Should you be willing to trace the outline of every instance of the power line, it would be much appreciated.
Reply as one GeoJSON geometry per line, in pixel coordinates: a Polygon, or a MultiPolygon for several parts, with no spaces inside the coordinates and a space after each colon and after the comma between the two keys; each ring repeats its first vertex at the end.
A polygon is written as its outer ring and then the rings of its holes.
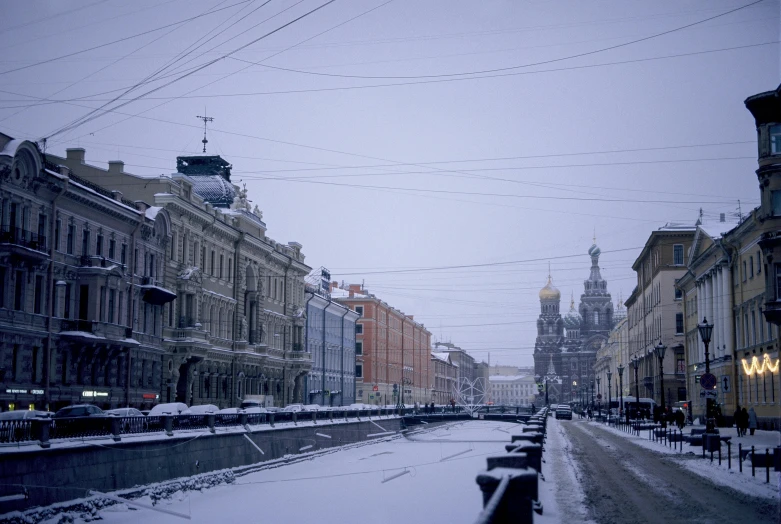
{"type": "Polygon", "coordinates": [[[623,43],[594,50],[548,60],[513,66],[464,72],[432,75],[390,76],[348,75],[333,74],[276,67],[264,65],[263,67],[310,75],[361,79],[414,79],[437,78],[495,73],[548,64],[593,55],[612,50],[625,47],[687,29],[736,12],[763,2],[765,0],[757,0],[750,3],[704,19],[669,30],[623,43]]]}
{"type": "Polygon", "coordinates": [[[159,27],[116,40],[78,51],[26,65],[4,71],[0,71],[0,75],[6,74],[34,67],[66,58],[118,43],[136,38],[148,34],[188,22],[192,20],[246,3],[253,0],[242,0],[238,2],[222,8],[176,22],[159,27]]]}

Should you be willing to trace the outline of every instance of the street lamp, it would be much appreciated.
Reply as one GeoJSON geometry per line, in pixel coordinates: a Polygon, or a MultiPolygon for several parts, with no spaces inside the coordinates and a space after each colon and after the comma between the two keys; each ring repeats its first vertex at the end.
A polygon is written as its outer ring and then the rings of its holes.
{"type": "Polygon", "coordinates": [[[609,398],[608,399],[608,425],[610,422],[610,418],[612,399],[611,400],[612,386],[611,380],[612,376],[612,372],[608,369],[606,373],[607,377],[608,389],[609,398]]]}
{"type": "Polygon", "coordinates": [[[617,369],[619,377],[619,389],[618,393],[620,401],[619,404],[620,411],[623,412],[624,408],[623,399],[623,380],[622,382],[624,367],[623,365],[617,365],[617,369]]]}
{"type": "Polygon", "coordinates": [[[635,409],[636,409],[635,413],[635,417],[639,419],[639,382],[638,375],[639,359],[635,356],[632,360],[632,365],[634,369],[635,378],[636,402],[635,409]]]}
{"type": "Polygon", "coordinates": [[[596,376],[597,388],[598,409],[598,413],[601,417],[601,405],[600,394],[601,396],[600,389],[600,384],[601,378],[596,376]]]}
{"type": "Polygon", "coordinates": [[[663,376],[664,378],[663,361],[667,347],[660,340],[654,349],[659,361],[660,377],[661,400],[662,414],[662,428],[666,428],[665,406],[664,387],[663,376]]]}
{"type": "MultiPolygon", "coordinates": [[[[709,324],[704,316],[703,322],[698,325],[699,333],[705,347],[705,374],[710,375],[709,358],[709,345],[713,329],[713,324],[709,324]]],[[[706,433],[710,433],[714,432],[715,426],[715,422],[712,417],[712,400],[710,397],[706,397],[706,433]]]]}

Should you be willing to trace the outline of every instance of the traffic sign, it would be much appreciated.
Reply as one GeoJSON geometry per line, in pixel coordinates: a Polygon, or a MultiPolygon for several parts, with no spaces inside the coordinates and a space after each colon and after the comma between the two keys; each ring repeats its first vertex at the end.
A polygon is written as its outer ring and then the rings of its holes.
{"type": "Polygon", "coordinates": [[[373,386],[373,391],[375,391],[375,392],[379,390],[378,386],[376,385],[373,386]]]}
{"type": "Polygon", "coordinates": [[[717,383],[717,379],[716,376],[710,373],[706,373],[701,376],[700,380],[700,384],[702,388],[707,390],[711,390],[715,388],[717,383]]]}
{"type": "Polygon", "coordinates": [[[602,395],[600,394],[598,394],[596,398],[599,400],[601,400],[602,399],[602,395]]]}
{"type": "Polygon", "coordinates": [[[711,389],[709,390],[705,389],[701,389],[700,392],[700,397],[703,398],[713,398],[713,399],[717,398],[717,390],[711,389]]]}

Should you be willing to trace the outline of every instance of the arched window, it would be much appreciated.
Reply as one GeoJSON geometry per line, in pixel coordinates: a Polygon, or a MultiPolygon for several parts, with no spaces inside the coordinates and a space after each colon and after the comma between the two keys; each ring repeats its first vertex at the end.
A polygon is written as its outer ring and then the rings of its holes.
{"type": "Polygon", "coordinates": [[[599,315],[599,311],[594,311],[594,322],[595,326],[598,325],[599,325],[600,321],[599,315]]]}

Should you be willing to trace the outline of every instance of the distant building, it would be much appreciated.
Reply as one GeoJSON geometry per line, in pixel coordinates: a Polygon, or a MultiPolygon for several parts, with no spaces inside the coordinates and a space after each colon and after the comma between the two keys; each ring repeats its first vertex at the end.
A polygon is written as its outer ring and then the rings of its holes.
{"type": "MultiPolygon", "coordinates": [[[[490,376],[496,376],[494,375],[505,376],[516,376],[523,373],[519,372],[519,366],[501,365],[494,365],[490,367],[490,376]]],[[[533,371],[528,374],[533,374],[533,371]]]]}
{"type": "Polygon", "coordinates": [[[465,350],[449,342],[436,342],[434,345],[434,352],[445,352],[450,354],[452,362],[458,367],[458,373],[456,378],[457,384],[463,378],[472,383],[476,377],[475,359],[465,350]]]}
{"type": "Polygon", "coordinates": [[[490,387],[490,398],[494,405],[514,406],[523,407],[529,406],[534,403],[538,390],[534,375],[517,375],[513,376],[499,375],[492,375],[489,377],[490,387]]]}
{"type": "Polygon", "coordinates": [[[366,290],[359,284],[352,284],[340,287],[335,281],[331,283],[331,299],[356,312],[359,316],[356,326],[356,402],[384,405],[395,404],[402,399],[406,405],[430,401],[432,394],[433,370],[431,366],[431,333],[411,316],[399,311],[366,290]]]}
{"type": "Polygon", "coordinates": [[[355,326],[360,314],[332,300],[330,289],[330,273],[323,267],[307,276],[305,288],[306,314],[306,338],[307,352],[311,354],[312,368],[306,377],[305,388],[308,393],[308,403],[329,406],[344,406],[355,402],[356,341],[355,334],[355,326]]]}
{"type": "Polygon", "coordinates": [[[451,358],[451,354],[446,352],[431,352],[431,358],[434,377],[431,400],[437,404],[447,405],[451,399],[455,399],[456,393],[455,385],[458,372],[457,366],[453,362],[451,358]]]}
{"type": "MultiPolygon", "coordinates": [[[[675,283],[686,274],[691,255],[691,249],[697,228],[694,224],[669,223],[651,233],[644,247],[632,266],[637,276],[637,286],[626,301],[629,339],[629,357],[639,361],[638,376],[640,397],[652,398],[661,406],[661,374],[664,374],[665,404],[670,405],[674,402],[688,398],[683,367],[685,359],[684,348],[685,337],[684,322],[683,297],[675,283]],[[654,347],[661,341],[667,348],[661,371],[659,367],[659,361],[654,352],[654,347]]],[[[631,396],[637,391],[634,369],[628,361],[629,387],[631,396]]]]}

